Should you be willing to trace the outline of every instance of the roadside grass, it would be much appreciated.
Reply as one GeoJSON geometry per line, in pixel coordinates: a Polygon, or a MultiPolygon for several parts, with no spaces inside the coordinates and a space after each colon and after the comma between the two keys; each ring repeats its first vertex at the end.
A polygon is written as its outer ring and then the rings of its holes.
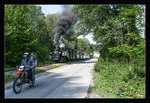
{"type": "Polygon", "coordinates": [[[8,82],[15,79],[17,76],[15,75],[5,75],[5,82],[8,82]]]}
{"type": "MultiPolygon", "coordinates": [[[[47,68],[41,69],[37,69],[35,70],[35,74],[41,73],[46,71],[52,69],[63,66],[66,64],[64,63],[62,64],[54,65],[47,68]]],[[[6,83],[13,80],[18,76],[14,75],[6,75],[5,73],[5,81],[6,83]]]]}
{"type": "MultiPolygon", "coordinates": [[[[37,65],[40,66],[44,66],[45,64],[49,65],[53,63],[49,60],[46,61],[37,63],[39,64],[37,65]]],[[[5,70],[4,68],[5,71],[12,70],[15,68],[15,67],[8,64],[6,65],[5,66],[5,70]]]]}
{"type": "MultiPolygon", "coordinates": [[[[39,62],[38,64],[39,68],[40,66],[44,66],[45,64],[48,65],[53,64],[54,63],[50,60],[43,62],[39,62]]],[[[6,65],[4,70],[6,71],[8,70],[12,70],[16,67],[14,67],[10,65],[6,65]]],[[[78,61],[80,60],[73,60],[75,61],[70,61],[63,63],[66,64],[70,64],[74,62],[78,61]]],[[[91,59],[91,58],[90,57],[90,59],[91,59]]]]}
{"type": "MultiPolygon", "coordinates": [[[[37,69],[35,70],[35,74],[41,73],[46,71],[49,70],[59,67],[63,66],[67,64],[72,64],[72,63],[80,60],[74,60],[76,61],[71,61],[64,63],[62,63],[48,67],[47,68],[37,69]]],[[[5,75],[5,82],[8,82],[15,79],[17,77],[14,75],[5,75]]],[[[6,68],[5,67],[5,69],[6,69],[6,68]]]]}
{"type": "Polygon", "coordinates": [[[49,59],[45,61],[40,61],[38,62],[38,66],[42,66],[46,64],[50,65],[51,63],[52,65],[52,61],[49,59]]]}
{"type": "Polygon", "coordinates": [[[54,65],[50,67],[42,69],[39,69],[35,70],[35,74],[36,74],[47,71],[48,70],[54,69],[55,68],[60,67],[65,65],[65,62],[64,64],[54,65]]]}
{"type": "Polygon", "coordinates": [[[5,68],[6,71],[14,69],[13,67],[11,68],[5,68]]]}
{"type": "Polygon", "coordinates": [[[5,65],[5,69],[3,70],[10,70],[15,68],[10,65],[5,65]]]}
{"type": "Polygon", "coordinates": [[[101,58],[99,58],[99,59],[95,65],[94,68],[94,88],[95,92],[99,94],[102,98],[145,98],[145,65],[144,61],[140,61],[134,64],[135,63],[125,62],[121,62],[117,60],[111,60],[113,61],[105,60],[105,61],[101,58]]]}

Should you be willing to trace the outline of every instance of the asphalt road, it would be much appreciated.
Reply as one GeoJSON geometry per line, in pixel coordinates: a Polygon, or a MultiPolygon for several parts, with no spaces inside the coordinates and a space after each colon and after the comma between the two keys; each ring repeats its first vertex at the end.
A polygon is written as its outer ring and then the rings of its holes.
{"type": "Polygon", "coordinates": [[[47,71],[40,76],[41,77],[36,78],[36,82],[35,87],[31,88],[29,88],[28,84],[24,85],[23,84],[23,88],[20,94],[16,94],[14,93],[12,88],[7,90],[5,90],[5,98],[84,98],[87,96],[87,92],[92,78],[92,74],[91,72],[94,67],[95,62],[96,64],[97,59],[90,59],[92,60],[88,60],[72,63],[74,64],[70,64],[47,71]]]}

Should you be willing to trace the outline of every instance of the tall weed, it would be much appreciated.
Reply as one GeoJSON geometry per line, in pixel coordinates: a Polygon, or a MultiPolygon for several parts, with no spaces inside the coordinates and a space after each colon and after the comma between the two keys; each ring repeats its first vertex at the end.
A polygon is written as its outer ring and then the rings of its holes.
{"type": "Polygon", "coordinates": [[[108,58],[104,60],[103,58],[99,58],[97,62],[94,67],[95,67],[94,75],[94,79],[95,87],[94,86],[95,91],[101,95],[102,97],[119,98],[144,98],[145,96],[145,60],[142,61],[138,60],[133,62],[125,61],[120,61],[116,59],[111,59],[113,60],[108,59],[108,58]]]}

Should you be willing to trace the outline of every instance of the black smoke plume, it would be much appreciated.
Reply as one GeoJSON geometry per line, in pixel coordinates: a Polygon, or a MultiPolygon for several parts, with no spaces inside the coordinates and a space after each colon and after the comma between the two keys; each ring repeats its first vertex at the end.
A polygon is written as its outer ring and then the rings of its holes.
{"type": "Polygon", "coordinates": [[[66,5],[61,7],[63,8],[63,11],[62,12],[59,16],[56,22],[56,30],[54,36],[54,41],[53,39],[54,43],[55,47],[56,45],[56,50],[59,48],[61,43],[62,43],[61,40],[66,34],[66,33],[70,28],[70,27],[76,23],[78,19],[77,15],[75,15],[72,11],[71,7],[66,5]]]}

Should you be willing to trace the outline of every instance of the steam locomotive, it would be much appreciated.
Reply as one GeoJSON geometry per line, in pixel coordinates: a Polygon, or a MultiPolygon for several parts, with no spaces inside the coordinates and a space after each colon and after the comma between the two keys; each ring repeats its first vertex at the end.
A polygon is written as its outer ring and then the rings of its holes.
{"type": "Polygon", "coordinates": [[[57,62],[63,62],[75,60],[79,59],[79,60],[83,59],[87,59],[90,58],[90,55],[84,52],[81,52],[75,49],[69,48],[60,48],[57,50],[53,50],[55,51],[50,52],[50,54],[52,61],[57,62]]]}

